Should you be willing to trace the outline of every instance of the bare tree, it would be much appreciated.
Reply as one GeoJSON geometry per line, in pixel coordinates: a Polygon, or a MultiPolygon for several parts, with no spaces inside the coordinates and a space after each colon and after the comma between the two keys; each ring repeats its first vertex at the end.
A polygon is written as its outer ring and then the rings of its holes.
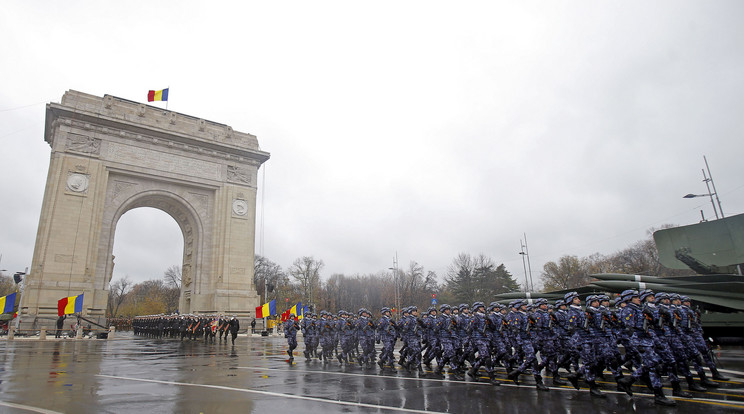
{"type": "Polygon", "coordinates": [[[320,287],[320,271],[324,266],[324,262],[321,260],[316,260],[310,256],[304,256],[295,260],[289,270],[290,275],[300,282],[302,286],[304,298],[309,301],[308,304],[314,304],[315,296],[314,296],[316,288],[320,287]]]}
{"type": "Polygon", "coordinates": [[[175,288],[180,292],[182,280],[182,273],[181,266],[175,265],[171,266],[165,271],[164,276],[165,283],[170,287],[175,288]]]}
{"type": "Polygon", "coordinates": [[[108,315],[111,319],[117,317],[120,306],[126,299],[128,294],[132,288],[132,283],[128,275],[113,282],[109,286],[108,315]]]}
{"type": "MultiPolygon", "coordinates": [[[[281,267],[264,256],[256,255],[254,261],[254,284],[259,295],[263,295],[265,291],[272,293],[276,289],[282,290],[282,293],[286,294],[289,289],[287,277],[281,267]]],[[[264,297],[263,301],[267,303],[268,299],[264,297]]]]}

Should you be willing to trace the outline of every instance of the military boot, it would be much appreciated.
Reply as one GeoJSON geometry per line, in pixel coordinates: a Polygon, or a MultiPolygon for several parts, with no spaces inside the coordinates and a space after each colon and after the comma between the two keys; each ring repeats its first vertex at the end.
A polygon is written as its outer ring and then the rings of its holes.
{"type": "Polygon", "coordinates": [[[587,381],[590,387],[590,393],[592,397],[602,398],[606,398],[606,395],[602,393],[599,387],[596,383],[595,381],[587,381]]]}
{"type": "Polygon", "coordinates": [[[705,392],[708,390],[707,389],[695,383],[694,378],[691,376],[687,376],[686,379],[688,385],[688,389],[691,391],[700,392],[705,392]]]}
{"type": "Polygon", "coordinates": [[[728,381],[731,379],[728,377],[724,377],[726,376],[721,375],[716,367],[712,367],[714,368],[710,368],[711,374],[712,374],[712,378],[719,381],[728,381]]]}
{"type": "Polygon", "coordinates": [[[641,378],[641,380],[646,387],[651,391],[653,392],[654,388],[649,375],[648,374],[644,374],[641,378]]]}
{"type": "Polygon", "coordinates": [[[617,384],[618,382],[618,386],[622,387],[623,391],[630,396],[633,396],[632,388],[632,384],[636,381],[633,377],[629,376],[630,377],[625,377],[618,379],[617,384]]]}
{"type": "Polygon", "coordinates": [[[502,385],[496,379],[495,373],[493,372],[491,372],[489,376],[490,380],[490,383],[493,385],[498,386],[502,385]]]}
{"type": "Polygon", "coordinates": [[[519,375],[522,373],[518,370],[515,370],[508,373],[507,378],[512,381],[516,384],[519,385],[519,375]]]}
{"type": "Polygon", "coordinates": [[[536,384],[536,387],[538,391],[548,391],[550,390],[543,382],[542,376],[538,375],[534,376],[536,384]]]}
{"type": "Polygon", "coordinates": [[[692,394],[682,390],[679,380],[674,382],[671,382],[673,391],[673,396],[675,396],[687,398],[691,398],[692,394]]]}
{"type": "Polygon", "coordinates": [[[555,386],[567,385],[567,382],[561,378],[559,373],[557,370],[552,373],[552,384],[555,386]]]}
{"type": "Polygon", "coordinates": [[[670,399],[665,396],[661,387],[657,387],[659,388],[654,388],[654,396],[655,394],[654,402],[657,404],[667,406],[675,406],[677,405],[676,401],[670,399]]]}
{"type": "Polygon", "coordinates": [[[452,374],[452,378],[457,381],[464,381],[465,378],[459,370],[451,370],[450,373],[452,374]]]}
{"type": "Polygon", "coordinates": [[[575,373],[569,373],[566,377],[573,387],[577,390],[579,390],[579,387],[578,382],[579,376],[578,374],[574,372],[575,373]]]}
{"type": "Polygon", "coordinates": [[[717,388],[721,386],[718,383],[714,382],[707,378],[706,374],[704,372],[700,372],[699,377],[700,375],[701,383],[703,386],[713,388],[717,388]]]}

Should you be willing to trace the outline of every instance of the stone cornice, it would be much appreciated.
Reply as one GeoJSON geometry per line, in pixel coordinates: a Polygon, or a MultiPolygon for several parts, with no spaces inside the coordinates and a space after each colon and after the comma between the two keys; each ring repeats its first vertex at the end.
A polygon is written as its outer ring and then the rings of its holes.
{"type": "Polygon", "coordinates": [[[53,147],[54,130],[61,124],[106,135],[114,135],[121,139],[128,139],[171,148],[236,162],[258,166],[269,159],[269,153],[260,150],[255,136],[235,131],[229,126],[208,121],[107,95],[103,98],[74,91],[67,91],[61,104],[51,103],[47,105],[45,140],[53,147]]]}

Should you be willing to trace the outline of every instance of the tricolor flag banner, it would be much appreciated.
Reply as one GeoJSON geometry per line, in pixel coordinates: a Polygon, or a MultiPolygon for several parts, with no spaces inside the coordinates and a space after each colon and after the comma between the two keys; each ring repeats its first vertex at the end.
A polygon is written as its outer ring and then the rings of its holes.
{"type": "Polygon", "coordinates": [[[276,300],[273,300],[268,303],[256,308],[256,318],[264,318],[276,314],[276,300]]]}
{"type": "Polygon", "coordinates": [[[297,319],[302,319],[304,315],[303,314],[302,302],[298,302],[296,305],[291,308],[290,307],[289,314],[291,315],[295,315],[299,318],[297,319]]]}
{"type": "Polygon", "coordinates": [[[157,101],[168,101],[168,96],[169,88],[168,88],[161,90],[157,91],[153,90],[149,90],[148,95],[148,102],[157,101]]]}
{"type": "Polygon", "coordinates": [[[13,313],[15,305],[16,297],[17,293],[13,293],[6,296],[0,297],[0,309],[2,309],[2,313],[13,313]]]}
{"type": "Polygon", "coordinates": [[[83,306],[84,293],[79,295],[63,298],[58,301],[58,316],[82,312],[83,306]]]}

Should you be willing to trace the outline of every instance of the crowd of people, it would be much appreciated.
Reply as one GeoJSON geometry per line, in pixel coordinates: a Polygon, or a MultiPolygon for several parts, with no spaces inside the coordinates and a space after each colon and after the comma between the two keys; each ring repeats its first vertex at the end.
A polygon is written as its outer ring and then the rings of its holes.
{"type": "Polygon", "coordinates": [[[140,316],[133,318],[131,323],[134,334],[155,338],[178,338],[182,341],[186,339],[195,341],[203,338],[205,342],[215,342],[218,336],[221,343],[223,339],[227,342],[229,334],[233,345],[240,329],[239,320],[234,315],[229,317],[222,315],[156,315],[140,316]]]}
{"type": "Polygon", "coordinates": [[[672,293],[655,293],[650,290],[626,290],[613,301],[605,294],[587,296],[583,305],[578,293],[572,292],[550,305],[546,299],[537,299],[531,304],[524,300],[516,300],[505,306],[497,302],[468,305],[431,307],[420,317],[416,306],[404,308],[399,322],[393,319],[391,309],[382,307],[380,319],[374,321],[368,309],[362,308],[355,314],[340,309],[335,315],[325,310],[307,315],[301,321],[295,318],[285,323],[284,331],[288,344],[289,363],[294,360],[298,331],[302,332],[305,344],[304,355],[308,362],[316,358],[327,364],[336,359],[339,364],[355,363],[367,369],[373,368],[376,361],[381,370],[395,369],[394,348],[398,338],[402,343],[397,364],[410,372],[423,372],[423,365],[432,370],[431,364],[436,360],[435,374],[442,375],[446,367],[455,379],[463,380],[466,373],[474,382],[481,379],[479,372],[482,367],[494,385],[499,385],[495,375],[495,367],[504,366],[508,379],[518,384],[521,375],[531,373],[539,391],[550,390],[541,377],[544,370],[552,375],[552,384],[557,386],[569,383],[579,390],[579,379],[587,383],[592,397],[605,397],[596,381],[609,369],[617,385],[617,389],[633,396],[632,385],[639,381],[653,391],[656,404],[675,405],[675,401],[666,397],[662,390],[661,378],[666,377],[671,383],[674,396],[691,397],[679,384],[685,380],[690,391],[700,392],[719,385],[706,376],[704,365],[710,370],[713,380],[728,380],[719,372],[703,335],[699,313],[692,308],[688,297],[672,293]],[[694,369],[701,382],[696,382],[689,367],[694,369]],[[564,379],[559,374],[560,367],[568,372],[564,379]],[[378,360],[376,344],[382,344],[378,360]],[[631,374],[624,376],[623,367],[631,374]]]}

